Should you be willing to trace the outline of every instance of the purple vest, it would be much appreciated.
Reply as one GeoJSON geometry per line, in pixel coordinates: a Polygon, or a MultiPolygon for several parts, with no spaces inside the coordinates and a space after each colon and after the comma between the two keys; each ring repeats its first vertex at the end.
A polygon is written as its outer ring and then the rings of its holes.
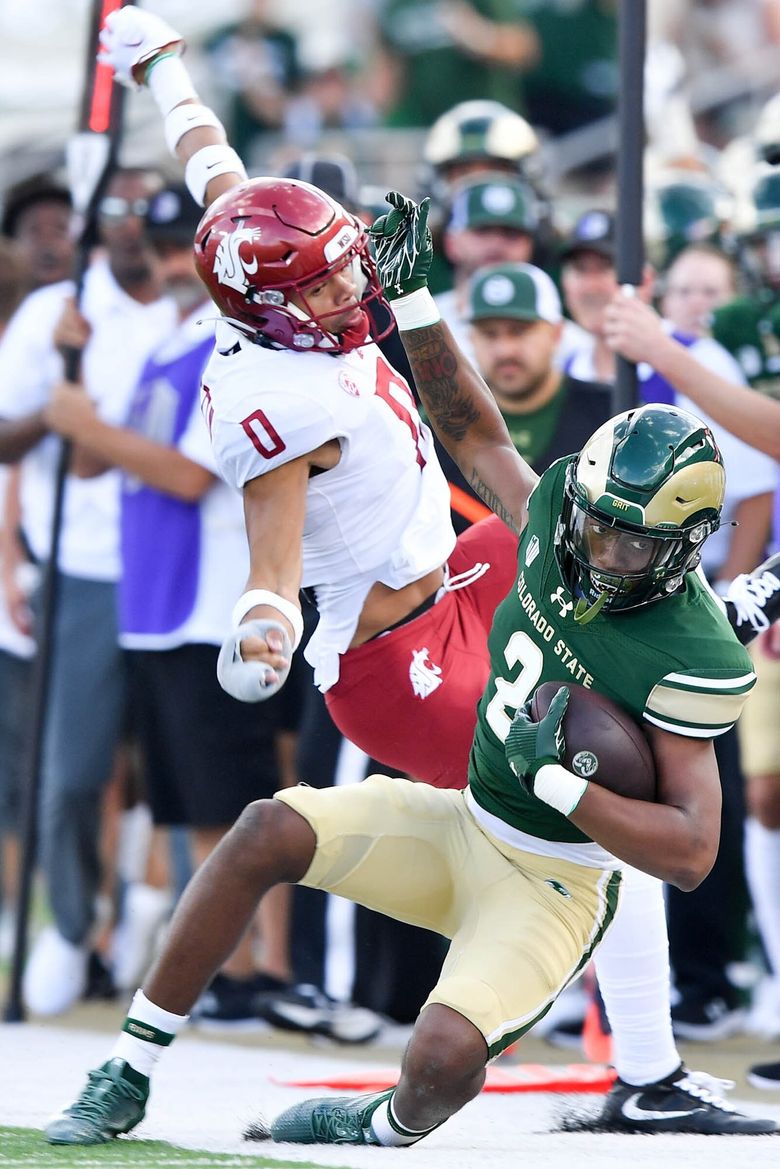
{"type": "MultiPolygon", "coordinates": [[[[656,371],[652,370],[651,374],[645,381],[640,381],[638,387],[641,400],[645,404],[662,404],[675,405],[676,393],[671,384],[656,371]]],[[[694,336],[675,331],[670,336],[684,347],[689,348],[698,339],[694,336]]]]}
{"type": "MultiPolygon", "coordinates": [[[[638,390],[641,401],[645,404],[660,403],[674,405],[676,398],[675,390],[670,383],[653,369],[649,378],[638,383],[638,390]]],[[[688,349],[698,338],[676,331],[670,335],[688,349]]],[[[564,364],[563,371],[569,375],[575,358],[571,355],[564,364]]]]}
{"type": "MultiPolygon", "coordinates": [[[[123,479],[121,507],[121,547],[123,567],[119,590],[120,633],[165,634],[181,626],[192,611],[197,596],[200,558],[200,504],[185,502],[125,475],[123,479]]],[[[127,426],[158,442],[174,448],[185,431],[198,398],[202,372],[214,346],[211,337],[169,362],[148,361],[142,373],[129,412],[127,426]]]]}

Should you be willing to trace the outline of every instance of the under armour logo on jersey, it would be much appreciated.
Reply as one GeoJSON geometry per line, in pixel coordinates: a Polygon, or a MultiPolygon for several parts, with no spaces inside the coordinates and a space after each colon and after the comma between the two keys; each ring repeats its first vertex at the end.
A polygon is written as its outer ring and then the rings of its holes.
{"type": "Polygon", "coordinates": [[[543,882],[563,897],[567,899],[571,899],[571,894],[567,888],[560,882],[556,879],[552,878],[548,878],[543,882]]]}
{"type": "Polygon", "coordinates": [[[260,238],[260,228],[239,227],[232,233],[224,233],[216,250],[213,271],[220,283],[239,292],[245,293],[249,287],[249,278],[258,271],[258,260],[255,255],[250,261],[242,259],[240,249],[242,244],[252,244],[260,238]]]}
{"type": "Polygon", "coordinates": [[[550,602],[560,606],[560,615],[563,619],[568,613],[572,611],[574,607],[572,602],[565,599],[563,586],[558,586],[555,592],[550,595],[550,602]]]}
{"type": "Polygon", "coordinates": [[[428,698],[442,683],[442,672],[441,668],[428,660],[428,649],[424,648],[420,650],[412,650],[412,660],[409,670],[409,675],[414,694],[422,699],[428,698]]]}
{"type": "Polygon", "coordinates": [[[540,550],[540,543],[537,535],[533,535],[526,550],[524,560],[526,567],[530,566],[537,557],[540,550]]]}

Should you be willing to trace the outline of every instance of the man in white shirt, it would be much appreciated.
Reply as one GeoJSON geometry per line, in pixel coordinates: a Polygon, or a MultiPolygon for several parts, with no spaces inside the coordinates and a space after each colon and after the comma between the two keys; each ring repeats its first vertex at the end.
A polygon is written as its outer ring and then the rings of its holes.
{"type": "MultiPolygon", "coordinates": [[[[99,850],[101,793],[111,771],[124,714],[125,688],[121,654],[117,643],[116,584],[119,574],[119,472],[95,474],[76,447],[66,483],[59,555],[58,595],[43,756],[40,814],[40,859],[55,925],[41,933],[25,972],[23,991],[29,1010],[50,1015],[67,1009],[85,989],[89,946],[100,874],[99,850]]],[[[100,206],[100,235],[106,251],[87,270],[79,315],[72,306],[62,315],[74,287],[66,282],[38,290],[25,301],[9,325],[0,347],[0,460],[12,463],[22,459],[21,525],[35,560],[45,562],[50,552],[52,512],[59,441],[48,432],[43,412],[63,369],[58,344],[74,344],[82,349],[83,379],[100,415],[115,422],[123,418],[144,359],[175,323],[175,305],[162,297],[153,258],[143,234],[143,214],[160,179],[149,171],[131,170],[115,173],[100,206]]]]}

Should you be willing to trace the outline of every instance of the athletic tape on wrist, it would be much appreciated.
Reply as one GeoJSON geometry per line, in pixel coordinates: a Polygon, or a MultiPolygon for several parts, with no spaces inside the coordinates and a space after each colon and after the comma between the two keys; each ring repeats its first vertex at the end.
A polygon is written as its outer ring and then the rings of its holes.
{"type": "Polygon", "coordinates": [[[294,634],[292,648],[296,650],[302,638],[304,629],[301,611],[294,603],[269,590],[261,589],[251,589],[244,593],[235,604],[232,613],[232,621],[234,628],[238,628],[248,612],[257,606],[264,605],[274,608],[285,617],[292,627],[294,634]]]}
{"type": "Polygon", "coordinates": [[[280,621],[264,619],[252,619],[238,626],[226,639],[220,648],[217,661],[217,678],[222,688],[237,700],[255,703],[268,699],[283,686],[289,673],[293,649],[290,637],[285,624],[280,621]],[[270,631],[277,631],[282,638],[281,653],[287,665],[274,667],[261,660],[243,660],[241,644],[245,638],[258,637],[267,642],[270,631]]]}
{"type": "Polygon", "coordinates": [[[185,168],[185,182],[194,200],[201,206],[205,205],[206,188],[211,180],[225,174],[237,174],[243,179],[247,178],[245,167],[237,152],[226,144],[216,144],[200,148],[188,161],[185,168]]]}
{"type": "Polygon", "coordinates": [[[224,133],[224,126],[214,111],[200,104],[187,103],[183,105],[178,105],[165,116],[164,125],[164,132],[167,146],[170,153],[175,156],[177,146],[182,137],[190,130],[201,127],[212,127],[224,133]]]}
{"type": "Polygon", "coordinates": [[[560,764],[551,762],[540,767],[534,780],[534,795],[567,817],[575,810],[588,786],[588,781],[574,774],[560,764]]]}
{"type": "Polygon", "coordinates": [[[391,308],[399,329],[405,331],[425,327],[441,321],[441,314],[428,288],[422,288],[390,302],[391,308]]]}
{"type": "Polygon", "coordinates": [[[197,99],[197,95],[186,69],[177,53],[167,53],[151,61],[147,68],[145,77],[146,83],[164,118],[181,102],[197,99]]]}

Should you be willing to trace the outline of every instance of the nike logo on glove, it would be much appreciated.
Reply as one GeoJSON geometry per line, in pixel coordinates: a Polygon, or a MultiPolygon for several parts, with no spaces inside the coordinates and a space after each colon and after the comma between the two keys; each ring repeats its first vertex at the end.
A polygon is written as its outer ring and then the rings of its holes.
{"type": "Polygon", "coordinates": [[[700,1107],[677,1111],[647,1110],[639,1106],[638,1102],[643,1093],[639,1092],[626,1099],[621,1110],[624,1116],[628,1119],[636,1121],[663,1120],[686,1117],[699,1110],[700,1107]]]}

